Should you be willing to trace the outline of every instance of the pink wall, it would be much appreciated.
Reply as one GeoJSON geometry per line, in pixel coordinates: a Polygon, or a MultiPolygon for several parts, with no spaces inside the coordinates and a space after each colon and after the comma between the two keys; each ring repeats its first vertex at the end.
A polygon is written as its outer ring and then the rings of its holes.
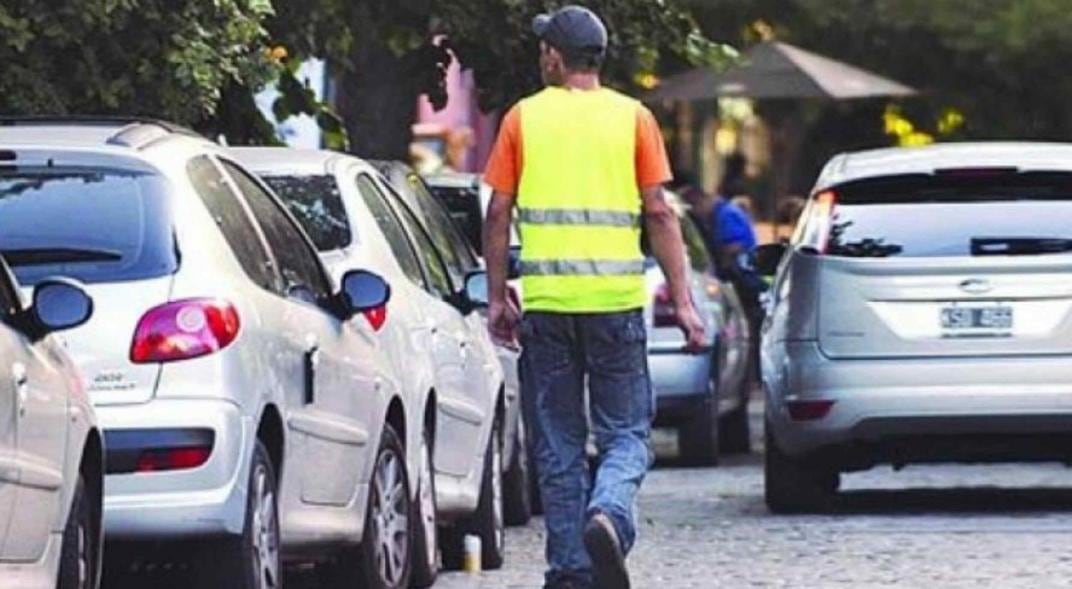
{"type": "Polygon", "coordinates": [[[456,58],[448,70],[447,77],[448,103],[444,109],[436,112],[426,97],[419,98],[417,122],[423,124],[438,124],[453,129],[458,130],[468,127],[472,132],[473,141],[466,154],[461,171],[472,172],[482,172],[494,141],[498,126],[498,113],[485,114],[480,111],[477,104],[475,85],[471,71],[462,71],[456,58]]]}

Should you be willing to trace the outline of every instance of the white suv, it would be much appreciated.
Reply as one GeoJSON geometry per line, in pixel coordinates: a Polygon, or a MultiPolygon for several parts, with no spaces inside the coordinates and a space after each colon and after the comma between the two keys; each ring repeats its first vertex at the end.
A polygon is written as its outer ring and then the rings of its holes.
{"type": "Polygon", "coordinates": [[[270,191],[214,144],[163,123],[101,121],[96,123],[31,120],[0,127],[0,152],[13,166],[14,196],[0,198],[0,244],[20,281],[33,285],[50,275],[63,274],[85,282],[96,303],[94,318],[68,336],[69,351],[82,369],[105,434],[108,472],[104,508],[105,532],[109,539],[144,541],[196,539],[205,559],[196,568],[202,585],[241,588],[279,587],[283,559],[340,555],[338,587],[359,579],[374,587],[405,587],[409,579],[411,484],[407,473],[419,454],[405,442],[412,410],[375,334],[385,322],[390,288],[377,275],[350,269],[336,283],[325,272],[308,237],[270,191]]]}
{"type": "MultiPolygon", "coordinates": [[[[101,506],[103,482],[103,460],[101,438],[92,409],[73,364],[51,332],[72,328],[85,322],[92,314],[94,305],[78,284],[58,278],[41,281],[33,292],[33,304],[26,308],[6,265],[0,257],[0,578],[7,589],[55,586],[59,589],[95,589],[99,583],[101,555],[101,506]]],[[[0,167],[0,201],[11,196],[20,182],[0,167]]]]}
{"type": "Polygon", "coordinates": [[[413,570],[417,584],[429,585],[434,579],[438,565],[436,543],[440,542],[445,565],[460,566],[463,535],[471,532],[482,537],[484,567],[497,568],[503,563],[504,529],[503,498],[505,395],[503,372],[476,303],[466,296],[466,276],[458,276],[445,261],[415,213],[391,193],[391,189],[369,162],[333,152],[262,148],[233,149],[232,154],[264,177],[302,222],[318,244],[323,259],[334,269],[358,264],[375,269],[393,282],[395,298],[394,329],[382,335],[405,372],[406,387],[425,396],[427,458],[422,460],[421,493],[417,516],[422,523],[413,570]],[[442,538],[436,535],[436,522],[444,526],[442,538]],[[341,226],[351,230],[340,235],[341,226]]]}

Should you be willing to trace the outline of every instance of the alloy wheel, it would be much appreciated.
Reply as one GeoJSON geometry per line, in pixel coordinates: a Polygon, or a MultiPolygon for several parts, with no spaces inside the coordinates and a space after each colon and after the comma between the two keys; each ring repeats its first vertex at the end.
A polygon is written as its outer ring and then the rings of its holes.
{"type": "Polygon", "coordinates": [[[393,587],[398,584],[405,574],[409,555],[409,505],[404,477],[399,456],[392,452],[385,452],[378,458],[374,491],[373,510],[370,515],[375,523],[375,564],[381,580],[387,586],[393,587]]]}

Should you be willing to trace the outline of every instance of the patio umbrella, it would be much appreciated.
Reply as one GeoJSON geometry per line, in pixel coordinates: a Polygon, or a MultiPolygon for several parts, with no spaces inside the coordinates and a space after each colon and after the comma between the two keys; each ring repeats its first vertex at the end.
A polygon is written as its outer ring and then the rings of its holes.
{"type": "Polygon", "coordinates": [[[912,88],[844,63],[809,52],[789,44],[771,41],[756,45],[743,56],[742,63],[719,73],[707,68],[700,68],[684,72],[664,80],[659,87],[644,96],[645,101],[680,100],[697,100],[724,97],[739,97],[757,99],[800,99],[813,98],[843,100],[887,96],[907,96],[917,93],[912,88]]]}

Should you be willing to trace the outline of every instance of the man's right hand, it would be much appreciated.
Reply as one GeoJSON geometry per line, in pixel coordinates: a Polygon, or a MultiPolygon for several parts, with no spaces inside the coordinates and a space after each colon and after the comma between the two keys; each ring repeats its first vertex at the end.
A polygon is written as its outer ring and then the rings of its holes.
{"type": "Polygon", "coordinates": [[[706,344],[705,327],[698,313],[695,306],[691,301],[687,303],[676,307],[676,314],[679,325],[685,335],[686,341],[685,349],[689,352],[696,353],[702,352],[706,344]]]}
{"type": "Polygon", "coordinates": [[[490,301],[488,312],[488,327],[492,338],[495,343],[516,350],[519,346],[519,336],[520,312],[513,302],[508,299],[490,301]]]}

